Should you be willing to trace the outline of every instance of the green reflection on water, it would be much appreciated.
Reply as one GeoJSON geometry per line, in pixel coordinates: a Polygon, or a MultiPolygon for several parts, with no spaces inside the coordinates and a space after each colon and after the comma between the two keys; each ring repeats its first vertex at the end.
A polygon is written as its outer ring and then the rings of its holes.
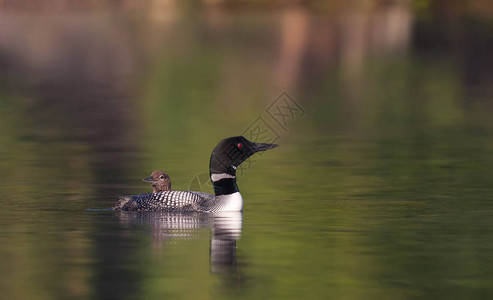
{"type": "MultiPolygon", "coordinates": [[[[358,74],[346,74],[339,68],[318,70],[324,76],[314,76],[301,83],[295,97],[306,110],[306,116],[291,123],[280,139],[281,147],[254,158],[255,162],[238,180],[245,202],[242,236],[237,245],[237,266],[229,274],[211,274],[209,261],[210,229],[198,230],[196,239],[156,240],[151,227],[123,222],[110,212],[84,212],[85,208],[109,207],[116,195],[149,191],[149,187],[138,181],[155,169],[163,169],[172,177],[174,190],[187,189],[194,176],[206,172],[211,149],[222,138],[241,133],[274,100],[267,84],[250,78],[248,82],[257,83],[246,89],[239,82],[258,71],[269,72],[267,59],[252,59],[253,68],[243,72],[228,64],[243,57],[228,43],[220,47],[201,40],[201,35],[185,32],[192,37],[183,43],[190,52],[168,51],[159,56],[141,86],[141,98],[124,103],[131,112],[129,119],[115,117],[112,124],[98,124],[93,116],[98,110],[50,118],[61,111],[55,106],[44,105],[45,98],[15,94],[11,90],[1,93],[0,110],[0,170],[6,175],[1,184],[0,276],[5,279],[0,286],[6,298],[56,298],[79,297],[154,298],[166,296],[174,298],[307,298],[486,297],[491,295],[492,206],[490,202],[492,173],[491,104],[483,96],[491,94],[491,87],[484,87],[478,99],[471,97],[454,54],[429,57],[406,53],[391,57],[369,56],[358,74]],[[101,136],[83,135],[88,131],[98,131],[113,125],[116,133],[134,132],[115,139],[112,134],[101,136]]],[[[111,116],[113,107],[101,105],[101,113],[111,116]]]]}

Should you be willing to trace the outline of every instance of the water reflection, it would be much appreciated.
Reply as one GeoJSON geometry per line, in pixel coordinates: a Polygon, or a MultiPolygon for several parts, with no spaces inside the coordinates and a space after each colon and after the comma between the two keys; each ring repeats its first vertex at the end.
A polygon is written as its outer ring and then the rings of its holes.
{"type": "Polygon", "coordinates": [[[328,14],[317,12],[316,6],[296,5],[281,9],[231,9],[225,6],[197,6],[191,15],[179,1],[113,1],[133,10],[93,14],[90,10],[64,14],[43,14],[39,11],[61,11],[82,1],[7,1],[0,1],[0,171],[5,175],[0,184],[1,202],[0,267],[0,288],[5,298],[164,298],[200,299],[223,289],[216,286],[218,276],[229,294],[242,274],[240,298],[250,299],[281,298],[357,298],[457,296],[459,291],[465,297],[491,296],[492,204],[493,152],[492,85],[493,72],[492,9],[472,3],[462,15],[450,2],[423,1],[417,6],[409,1],[382,1],[339,10],[328,3],[328,14]],[[177,189],[187,189],[192,178],[206,171],[210,150],[218,139],[243,131],[285,89],[310,113],[287,132],[282,131],[283,147],[269,164],[255,166],[241,184],[245,192],[258,194],[247,201],[245,231],[240,217],[99,212],[84,212],[84,208],[111,207],[117,195],[145,192],[139,179],[155,168],[165,168],[176,181],[177,189]],[[6,4],[32,2],[32,12],[14,13],[6,4]],[[241,251],[235,255],[241,233],[241,251]],[[134,6],[149,6],[138,12],[134,6]]]}
{"type": "Polygon", "coordinates": [[[241,238],[242,224],[242,212],[226,212],[211,214],[189,213],[149,212],[118,212],[118,217],[122,223],[141,224],[146,226],[150,229],[154,246],[161,248],[170,240],[197,239],[201,236],[200,229],[211,229],[210,254],[210,269],[211,273],[231,274],[236,272],[237,261],[236,254],[236,243],[241,238]]]}

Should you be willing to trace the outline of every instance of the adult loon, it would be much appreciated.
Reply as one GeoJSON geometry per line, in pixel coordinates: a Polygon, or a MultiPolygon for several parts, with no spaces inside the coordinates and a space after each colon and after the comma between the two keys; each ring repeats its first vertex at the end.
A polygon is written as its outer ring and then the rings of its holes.
{"type": "Polygon", "coordinates": [[[252,142],[241,136],[237,136],[224,139],[219,142],[212,152],[210,160],[210,176],[214,189],[215,195],[200,192],[190,191],[166,191],[128,196],[120,197],[115,205],[114,210],[134,211],[162,211],[185,212],[207,212],[242,211],[243,200],[236,183],[236,170],[239,165],[256,152],[263,151],[277,147],[277,144],[257,143],[252,142]]]}

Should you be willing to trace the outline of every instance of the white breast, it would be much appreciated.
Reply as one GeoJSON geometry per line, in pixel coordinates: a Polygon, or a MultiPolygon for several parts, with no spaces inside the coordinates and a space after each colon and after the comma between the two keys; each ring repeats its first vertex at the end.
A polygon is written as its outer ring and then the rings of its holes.
{"type": "Polygon", "coordinates": [[[240,211],[242,210],[243,200],[241,194],[238,192],[233,193],[233,194],[217,196],[216,199],[218,200],[218,204],[216,209],[214,210],[217,211],[240,211]]]}

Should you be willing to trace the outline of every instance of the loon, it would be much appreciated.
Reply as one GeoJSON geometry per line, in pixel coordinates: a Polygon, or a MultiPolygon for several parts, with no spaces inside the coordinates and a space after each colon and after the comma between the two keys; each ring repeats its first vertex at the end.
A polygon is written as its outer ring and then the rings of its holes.
{"type": "Polygon", "coordinates": [[[143,179],[141,180],[147,183],[151,183],[151,184],[153,188],[153,193],[155,193],[165,191],[171,191],[171,179],[165,172],[157,170],[159,171],[152,171],[151,176],[143,179]]]}
{"type": "Polygon", "coordinates": [[[277,144],[257,143],[252,142],[242,136],[237,136],[224,139],[218,143],[212,152],[210,160],[210,176],[214,189],[215,195],[201,192],[189,191],[160,191],[130,196],[124,196],[119,198],[112,210],[135,211],[157,211],[180,212],[207,212],[242,211],[243,200],[236,183],[236,170],[239,165],[256,152],[269,150],[278,146],[277,144]]]}

